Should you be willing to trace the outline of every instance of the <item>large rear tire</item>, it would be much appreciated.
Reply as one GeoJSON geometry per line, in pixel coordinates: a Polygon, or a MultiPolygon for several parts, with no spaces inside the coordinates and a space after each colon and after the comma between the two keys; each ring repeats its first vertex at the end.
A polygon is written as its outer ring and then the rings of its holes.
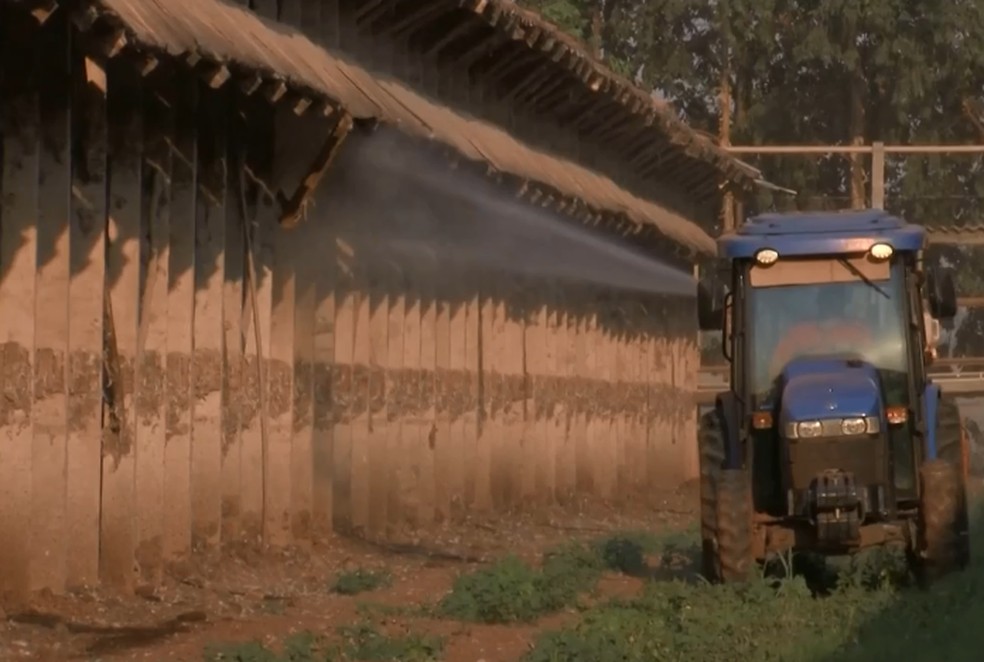
{"type": "Polygon", "coordinates": [[[920,469],[921,487],[915,571],[920,583],[927,584],[953,572],[963,570],[968,564],[970,555],[969,518],[966,489],[967,461],[964,434],[957,404],[952,398],[944,396],[939,403],[936,438],[937,444],[937,459],[925,461],[920,469]]]}
{"type": "Polygon", "coordinates": [[[750,476],[746,470],[722,470],[718,483],[717,498],[717,522],[716,573],[719,581],[727,583],[744,582],[750,579],[751,573],[757,566],[753,552],[754,526],[750,476]]]}
{"type": "Polygon", "coordinates": [[[701,416],[698,433],[699,468],[700,472],[700,505],[702,561],[702,574],[710,581],[719,581],[716,554],[717,544],[717,498],[718,484],[725,460],[725,444],[723,423],[718,410],[713,410],[701,416]]]}
{"type": "Polygon", "coordinates": [[[752,551],[753,523],[750,477],[745,470],[725,470],[725,428],[720,413],[716,409],[701,416],[698,437],[700,475],[702,574],[711,582],[740,582],[748,580],[751,570],[756,566],[752,551]]]}

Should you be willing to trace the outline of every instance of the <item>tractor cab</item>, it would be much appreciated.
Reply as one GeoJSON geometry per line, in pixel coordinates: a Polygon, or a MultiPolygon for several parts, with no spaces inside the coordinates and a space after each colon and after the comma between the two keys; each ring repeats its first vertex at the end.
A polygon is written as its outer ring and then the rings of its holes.
{"type": "MultiPolygon", "coordinates": [[[[951,274],[923,271],[920,257],[926,241],[925,230],[879,210],[855,212],[769,214],[756,217],[718,240],[719,256],[728,260],[727,276],[702,281],[697,292],[700,329],[723,331],[722,344],[730,365],[730,389],[716,396],[714,410],[701,418],[700,434],[705,572],[715,579],[736,577],[727,541],[722,542],[723,522],[749,510],[748,554],[743,567],[774,552],[792,548],[841,553],[896,540],[907,543],[917,558],[943,554],[920,549],[920,514],[925,507],[932,470],[957,483],[964,495],[959,411],[925,376],[940,321],[956,314],[956,298],[951,274]]],[[[948,554],[965,557],[966,501],[963,495],[948,528],[948,554]]],[[[919,562],[919,568],[953,566],[953,562],[919,562]]]]}

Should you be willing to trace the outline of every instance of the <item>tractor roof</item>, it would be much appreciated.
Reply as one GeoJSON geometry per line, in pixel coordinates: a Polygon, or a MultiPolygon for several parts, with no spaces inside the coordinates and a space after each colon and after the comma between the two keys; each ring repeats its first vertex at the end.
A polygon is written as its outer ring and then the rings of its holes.
{"type": "Polygon", "coordinates": [[[920,226],[910,224],[882,210],[851,211],[772,213],[752,217],[735,231],[724,234],[718,240],[718,251],[720,256],[733,259],[752,258],[760,249],[771,248],[783,255],[811,255],[863,253],[876,243],[888,243],[898,251],[918,251],[924,246],[925,230],[920,226]]]}

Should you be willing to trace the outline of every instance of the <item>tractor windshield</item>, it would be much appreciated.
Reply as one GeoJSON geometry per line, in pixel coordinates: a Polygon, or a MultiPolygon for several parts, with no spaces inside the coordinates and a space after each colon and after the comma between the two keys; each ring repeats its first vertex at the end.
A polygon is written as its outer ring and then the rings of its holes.
{"type": "Polygon", "coordinates": [[[907,396],[908,349],[906,345],[905,290],[901,265],[891,261],[873,262],[868,257],[783,259],[770,266],[753,265],[749,270],[747,292],[749,365],[752,393],[756,404],[765,404],[772,399],[776,379],[790,360],[800,357],[833,357],[858,358],[874,365],[881,375],[889,404],[905,404],[907,396]]]}

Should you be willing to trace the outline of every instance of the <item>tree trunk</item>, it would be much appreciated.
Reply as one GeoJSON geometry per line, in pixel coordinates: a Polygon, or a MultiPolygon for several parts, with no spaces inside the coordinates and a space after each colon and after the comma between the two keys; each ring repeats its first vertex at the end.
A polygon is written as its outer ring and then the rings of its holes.
{"type": "MultiPolygon", "coordinates": [[[[850,129],[852,145],[865,145],[864,129],[865,119],[865,84],[863,76],[860,71],[854,71],[851,78],[850,95],[850,129]]],[[[865,174],[865,158],[863,154],[852,154],[850,161],[850,196],[852,209],[862,209],[866,207],[865,174]]]]}
{"type": "MultiPolygon", "coordinates": [[[[720,79],[718,100],[719,112],[719,144],[726,147],[731,144],[732,87],[729,57],[725,53],[720,79]]],[[[723,198],[721,216],[722,230],[726,232],[735,228],[735,199],[733,193],[726,188],[723,198]]]]}
{"type": "MultiPolygon", "coordinates": [[[[844,45],[845,53],[853,56],[853,65],[848,74],[848,83],[849,137],[851,145],[865,145],[865,116],[866,84],[860,54],[857,49],[857,25],[851,20],[845,31],[846,41],[844,45]]],[[[851,154],[850,158],[849,177],[849,187],[851,206],[854,210],[866,208],[865,182],[865,159],[863,154],[851,154]]]]}
{"type": "Polygon", "coordinates": [[[603,34],[605,22],[603,12],[604,8],[602,0],[597,0],[593,5],[591,11],[588,43],[593,56],[598,59],[602,59],[603,53],[603,34]]]}

